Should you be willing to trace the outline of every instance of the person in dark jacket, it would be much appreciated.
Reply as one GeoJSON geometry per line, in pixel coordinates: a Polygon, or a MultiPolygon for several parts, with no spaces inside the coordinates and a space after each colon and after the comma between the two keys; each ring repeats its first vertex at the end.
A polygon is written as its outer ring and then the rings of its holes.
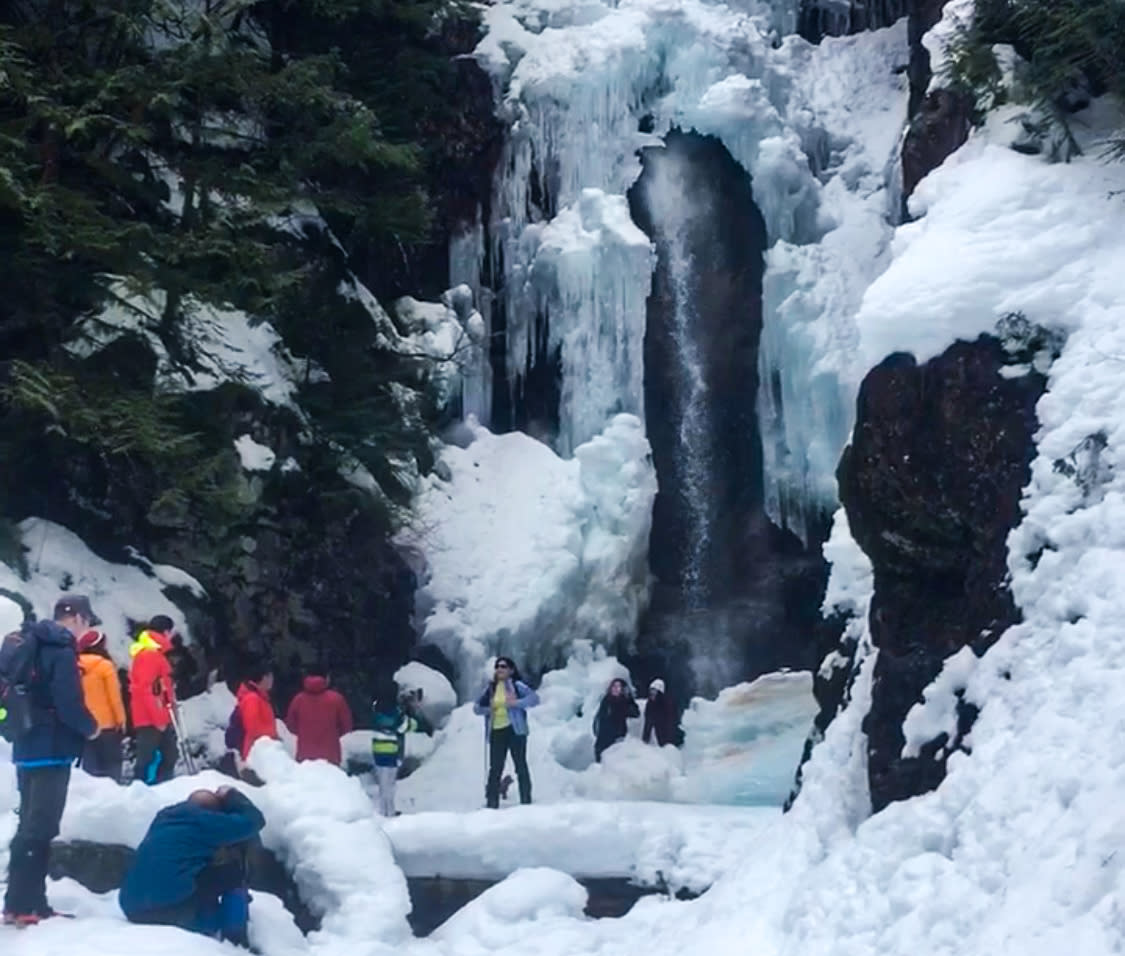
{"type": "Polygon", "coordinates": [[[119,892],[119,905],[130,922],[176,926],[191,932],[221,938],[242,946],[248,945],[249,895],[247,853],[266,822],[261,812],[245,795],[228,786],[215,791],[197,790],[186,801],[165,808],[156,815],[136,853],[119,892]]]}
{"type": "Polygon", "coordinates": [[[288,709],[285,720],[286,726],[297,737],[296,760],[301,761],[322,759],[338,766],[342,763],[341,737],[353,729],[352,715],[344,697],[330,688],[328,677],[313,674],[304,679],[303,690],[294,697],[288,709]]]}
{"type": "Polygon", "coordinates": [[[600,762],[603,751],[627,735],[627,718],[640,716],[638,705],[623,679],[617,678],[612,681],[599,706],[593,725],[595,740],[595,761],[600,762]]]}
{"type": "Polygon", "coordinates": [[[65,804],[72,765],[82,753],[85,742],[97,735],[97,724],[84,705],[75,638],[99,622],[86,595],[65,595],[56,602],[52,621],[36,622],[22,638],[37,641],[32,676],[27,686],[32,706],[32,726],[14,740],[12,756],[16,766],[20,803],[17,830],[11,842],[7,888],[4,903],[3,922],[26,926],[55,915],[46,898],[46,879],[51,841],[57,836],[65,804]]]}
{"type": "Polygon", "coordinates": [[[512,658],[498,657],[495,662],[494,678],[482,689],[474,705],[474,712],[485,717],[485,735],[489,756],[489,767],[486,788],[486,803],[489,808],[499,808],[500,782],[508,751],[511,751],[516,770],[521,804],[531,804],[531,780],[526,757],[528,730],[527,709],[539,703],[538,694],[522,681],[512,658]]]}
{"type": "Polygon", "coordinates": [[[675,705],[666,692],[664,681],[657,677],[649,684],[648,697],[645,709],[642,739],[644,743],[649,743],[654,733],[658,746],[664,746],[669,744],[678,745],[677,716],[675,705]]]}

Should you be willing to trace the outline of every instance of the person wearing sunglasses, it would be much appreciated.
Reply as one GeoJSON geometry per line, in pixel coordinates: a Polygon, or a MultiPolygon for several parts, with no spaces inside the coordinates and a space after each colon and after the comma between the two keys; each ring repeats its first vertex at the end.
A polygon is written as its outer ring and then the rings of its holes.
{"type": "Polygon", "coordinates": [[[521,804],[531,804],[531,780],[527,762],[528,717],[525,710],[539,703],[538,694],[522,681],[512,658],[498,657],[495,662],[493,679],[485,685],[474,705],[474,712],[485,717],[485,733],[489,762],[486,789],[487,806],[494,809],[499,807],[501,777],[509,750],[515,765],[521,804]]]}

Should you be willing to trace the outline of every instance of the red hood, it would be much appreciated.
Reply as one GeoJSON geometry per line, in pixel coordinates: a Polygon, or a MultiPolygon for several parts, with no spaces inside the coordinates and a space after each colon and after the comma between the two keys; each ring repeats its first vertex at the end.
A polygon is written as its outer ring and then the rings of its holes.
{"type": "Polygon", "coordinates": [[[327,690],[328,683],[326,678],[319,676],[308,676],[304,678],[303,685],[304,691],[313,694],[320,694],[327,690]]]}
{"type": "Polygon", "coordinates": [[[236,697],[240,701],[248,696],[253,695],[268,699],[266,695],[255,682],[246,681],[239,686],[236,697]]]}

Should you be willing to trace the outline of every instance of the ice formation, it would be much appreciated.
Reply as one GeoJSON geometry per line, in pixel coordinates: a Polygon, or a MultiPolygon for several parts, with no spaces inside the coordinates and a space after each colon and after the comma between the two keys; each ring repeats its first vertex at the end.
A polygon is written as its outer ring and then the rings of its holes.
{"type": "Polygon", "coordinates": [[[521,433],[497,435],[469,420],[468,447],[446,446],[435,473],[424,480],[414,506],[415,523],[400,536],[400,543],[417,551],[424,561],[423,582],[416,599],[422,642],[437,645],[457,669],[457,688],[463,696],[476,690],[482,666],[490,655],[505,652],[530,671],[561,663],[575,638],[595,638],[610,644],[620,635],[631,635],[647,598],[647,550],[655,483],[649,447],[638,418],[622,414],[611,421],[602,434],[576,449],[574,459],[562,460],[547,446],[521,433]]]}
{"type": "Polygon", "coordinates": [[[538,355],[531,345],[547,323],[552,344],[560,346],[564,372],[559,449],[565,453],[597,432],[614,411],[641,409],[643,305],[651,281],[639,239],[627,267],[602,268],[620,256],[618,238],[630,224],[592,236],[569,227],[584,204],[618,201],[640,174],[638,148],[660,144],[664,133],[676,127],[716,136],[751,176],[770,242],[764,303],[759,412],[763,425],[768,509],[772,517],[804,535],[807,516],[835,504],[834,468],[851,423],[851,404],[860,373],[847,353],[857,339],[853,316],[866,285],[887,263],[885,252],[898,204],[893,155],[906,118],[905,23],[875,33],[811,45],[794,36],[777,37],[795,25],[796,4],[749,2],[730,7],[694,1],[627,0],[618,4],[501,3],[486,9],[487,33],[476,54],[497,81],[509,134],[494,186],[491,222],[460,239],[453,262],[456,281],[477,282],[487,241],[508,337],[508,377],[513,382],[538,355]],[[560,256],[559,246],[540,242],[542,235],[557,237],[580,269],[542,268],[560,256]],[[550,303],[570,303],[562,312],[550,303]]]}

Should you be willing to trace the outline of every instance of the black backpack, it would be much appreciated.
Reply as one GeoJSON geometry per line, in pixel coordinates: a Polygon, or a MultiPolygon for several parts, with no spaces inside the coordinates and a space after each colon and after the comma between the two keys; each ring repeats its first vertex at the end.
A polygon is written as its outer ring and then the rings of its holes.
{"type": "Polygon", "coordinates": [[[35,677],[35,670],[38,653],[38,639],[34,629],[30,624],[25,624],[21,630],[8,634],[0,645],[0,735],[6,740],[14,743],[31,729],[34,723],[34,718],[31,694],[31,684],[35,677]]]}

